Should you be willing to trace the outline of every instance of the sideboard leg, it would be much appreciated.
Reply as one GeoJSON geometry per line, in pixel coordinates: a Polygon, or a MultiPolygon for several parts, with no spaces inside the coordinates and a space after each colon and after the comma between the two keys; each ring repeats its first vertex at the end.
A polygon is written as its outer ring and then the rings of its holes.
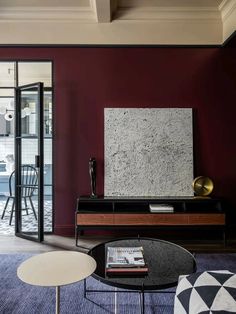
{"type": "Polygon", "coordinates": [[[75,236],[76,246],[78,246],[78,226],[76,226],[75,231],[75,236]]]}
{"type": "Polygon", "coordinates": [[[84,234],[84,230],[80,230],[80,236],[83,236],[84,234]]]}
{"type": "Polygon", "coordinates": [[[227,240],[226,233],[226,229],[223,229],[223,244],[225,248],[227,245],[227,240]]]}

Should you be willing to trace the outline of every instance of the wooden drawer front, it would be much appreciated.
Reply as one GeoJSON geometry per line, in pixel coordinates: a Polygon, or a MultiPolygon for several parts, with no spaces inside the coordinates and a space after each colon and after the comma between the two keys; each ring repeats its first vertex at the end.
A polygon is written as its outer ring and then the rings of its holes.
{"type": "Polygon", "coordinates": [[[104,214],[100,213],[96,214],[84,214],[80,213],[82,214],[77,214],[77,225],[113,225],[113,214],[104,214]]]}
{"type": "Polygon", "coordinates": [[[188,223],[188,218],[186,215],[182,214],[177,214],[172,213],[168,214],[154,214],[150,215],[150,220],[154,221],[156,225],[187,225],[188,223]]]}
{"type": "Polygon", "coordinates": [[[188,217],[185,215],[180,214],[176,214],[170,213],[172,214],[115,214],[114,217],[114,224],[117,225],[187,225],[188,223],[188,217]]]}
{"type": "Polygon", "coordinates": [[[149,221],[147,215],[145,214],[114,214],[114,224],[117,225],[147,225],[149,221]]]}
{"type": "Polygon", "coordinates": [[[189,214],[189,224],[192,225],[225,225],[225,214],[189,214]]]}

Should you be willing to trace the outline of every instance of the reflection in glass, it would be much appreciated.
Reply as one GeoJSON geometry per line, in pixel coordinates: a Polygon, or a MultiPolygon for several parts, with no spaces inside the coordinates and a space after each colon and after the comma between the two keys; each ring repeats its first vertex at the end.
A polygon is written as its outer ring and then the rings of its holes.
{"type": "Polygon", "coordinates": [[[52,135],[52,93],[51,91],[48,91],[44,92],[44,132],[45,136],[49,136],[52,135]]]}
{"type": "MultiPolygon", "coordinates": [[[[34,91],[23,91],[21,97],[21,108],[22,128],[22,134],[31,136],[35,136],[37,131],[36,127],[37,123],[36,118],[36,110],[38,98],[37,97],[37,93],[34,91]]],[[[51,91],[45,91],[44,94],[44,136],[48,136],[52,135],[52,95],[51,91]]]]}
{"type": "MultiPolygon", "coordinates": [[[[51,232],[52,230],[52,220],[53,214],[52,209],[53,205],[52,198],[52,185],[49,185],[45,184],[44,204],[44,231],[47,232],[51,232]]],[[[47,177],[47,174],[46,175],[47,177]]]]}
{"type": "Polygon", "coordinates": [[[52,218],[53,214],[52,189],[52,142],[52,138],[47,137],[45,138],[44,139],[44,229],[47,233],[48,232],[52,231],[52,218]]]}
{"type": "Polygon", "coordinates": [[[21,120],[22,118],[21,125],[21,131],[22,135],[35,136],[37,135],[37,120],[36,109],[38,101],[38,94],[35,90],[27,91],[22,91],[21,94],[21,120]]]}

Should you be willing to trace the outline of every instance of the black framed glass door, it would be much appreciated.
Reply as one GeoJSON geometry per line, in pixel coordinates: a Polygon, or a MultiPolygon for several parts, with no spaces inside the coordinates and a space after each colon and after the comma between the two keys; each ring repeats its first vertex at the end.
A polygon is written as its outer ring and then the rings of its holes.
{"type": "Polygon", "coordinates": [[[43,241],[44,231],[44,144],[44,124],[43,83],[35,83],[16,88],[15,121],[15,194],[16,227],[15,234],[20,237],[36,241],[43,241]]]}

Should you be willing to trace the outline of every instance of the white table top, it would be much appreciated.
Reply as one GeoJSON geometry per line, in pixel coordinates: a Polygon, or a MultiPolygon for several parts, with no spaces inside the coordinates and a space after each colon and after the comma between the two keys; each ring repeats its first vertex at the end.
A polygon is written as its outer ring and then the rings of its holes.
{"type": "Polygon", "coordinates": [[[90,256],[86,254],[78,252],[72,251],[53,251],[34,256],[25,261],[18,267],[17,271],[17,275],[22,281],[32,285],[45,286],[60,286],[70,284],[84,279],[91,275],[95,271],[96,267],[96,261],[90,256]]]}

